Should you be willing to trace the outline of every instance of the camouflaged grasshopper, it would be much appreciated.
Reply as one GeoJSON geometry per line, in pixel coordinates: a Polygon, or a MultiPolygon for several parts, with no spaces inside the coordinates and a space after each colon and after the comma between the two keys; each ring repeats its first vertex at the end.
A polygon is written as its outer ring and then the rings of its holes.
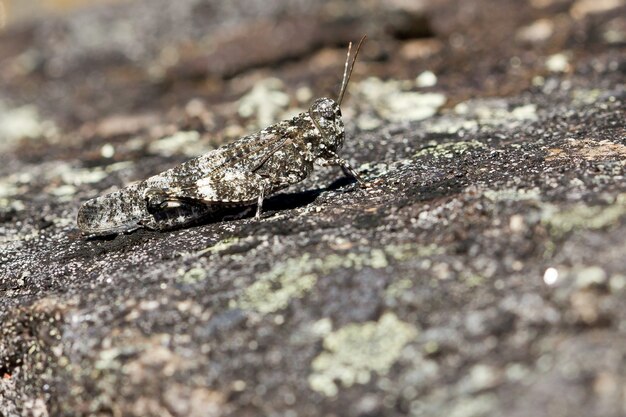
{"type": "Polygon", "coordinates": [[[337,155],[344,142],[344,128],[340,107],[360,49],[365,37],[358,44],[354,57],[350,63],[352,43],[349,44],[342,82],[337,101],[327,98],[321,98],[314,101],[309,110],[289,120],[285,120],[161,173],[112,193],[86,201],[80,208],[77,219],[78,226],[83,233],[91,235],[107,235],[128,232],[142,227],[154,230],[167,230],[188,225],[230,208],[245,208],[257,203],[256,217],[260,218],[263,200],[273,193],[305,179],[312,172],[314,164],[340,166],[346,174],[351,175],[363,186],[363,181],[347,161],[337,155]]]}

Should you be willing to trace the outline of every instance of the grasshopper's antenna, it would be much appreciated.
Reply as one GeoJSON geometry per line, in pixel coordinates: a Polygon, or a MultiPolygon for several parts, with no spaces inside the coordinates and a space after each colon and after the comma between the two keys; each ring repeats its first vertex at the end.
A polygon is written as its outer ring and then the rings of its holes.
{"type": "Polygon", "coordinates": [[[357,46],[355,54],[350,65],[349,66],[352,46],[352,42],[349,43],[348,51],[344,68],[343,78],[341,87],[337,101],[338,105],[341,105],[348,83],[352,74],[353,69],[360,50],[363,43],[366,39],[368,35],[364,35],[357,46]]]}

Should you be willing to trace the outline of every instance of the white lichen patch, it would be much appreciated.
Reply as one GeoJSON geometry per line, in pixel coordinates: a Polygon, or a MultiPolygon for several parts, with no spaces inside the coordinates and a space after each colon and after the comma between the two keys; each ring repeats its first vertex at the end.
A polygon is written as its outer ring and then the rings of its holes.
{"type": "Polygon", "coordinates": [[[552,72],[566,72],[570,69],[570,65],[568,56],[564,53],[558,53],[548,57],[545,63],[547,69],[552,72]]]}
{"type": "Polygon", "coordinates": [[[475,120],[469,120],[466,118],[451,114],[445,114],[441,117],[428,120],[424,122],[424,128],[428,133],[449,134],[455,134],[460,131],[471,131],[476,129],[479,127],[479,123],[475,120]]]}
{"type": "Polygon", "coordinates": [[[532,104],[519,105],[511,108],[507,101],[500,99],[481,99],[479,100],[471,100],[457,104],[452,111],[444,111],[441,117],[431,119],[424,122],[424,128],[427,132],[434,133],[454,134],[460,131],[474,131],[478,129],[482,126],[500,126],[504,125],[517,126],[525,122],[532,122],[538,120],[537,109],[536,105],[532,104]]]}
{"type": "Polygon", "coordinates": [[[383,103],[381,109],[381,113],[388,119],[392,121],[416,121],[426,119],[433,116],[441,106],[445,103],[446,99],[443,94],[435,93],[421,93],[403,92],[387,98],[383,103]]]}
{"type": "Polygon", "coordinates": [[[604,91],[600,89],[589,89],[579,88],[572,91],[572,106],[577,108],[584,107],[597,103],[601,96],[603,95],[604,91]]]}
{"type": "Polygon", "coordinates": [[[19,200],[17,200],[6,198],[0,197],[0,212],[5,211],[12,211],[17,212],[22,211],[26,208],[23,202],[19,200]]]}
{"type": "Polygon", "coordinates": [[[65,184],[77,186],[84,184],[91,184],[99,182],[108,176],[108,172],[100,167],[92,169],[75,169],[68,165],[64,164],[59,166],[54,172],[55,176],[59,176],[65,184]]]}
{"type": "Polygon", "coordinates": [[[412,166],[414,162],[410,159],[406,158],[407,159],[400,159],[395,161],[377,162],[369,162],[362,164],[359,168],[360,171],[368,172],[368,176],[373,179],[378,178],[389,173],[397,170],[403,167],[412,166]]]}
{"type": "Polygon", "coordinates": [[[454,109],[455,113],[470,120],[475,120],[478,124],[485,125],[511,125],[516,126],[523,122],[530,122],[538,120],[537,109],[536,104],[527,104],[518,106],[511,108],[509,103],[503,99],[481,99],[479,100],[471,100],[457,104],[454,109]]]}
{"type": "Polygon", "coordinates": [[[539,19],[527,26],[520,28],[516,34],[516,38],[521,41],[533,44],[541,43],[547,41],[553,34],[555,29],[552,20],[548,19],[539,19]]]}
{"type": "Polygon", "coordinates": [[[626,194],[619,194],[612,204],[606,206],[594,205],[588,205],[584,203],[580,203],[566,209],[553,205],[544,205],[542,212],[542,223],[547,226],[552,234],[558,237],[563,235],[571,231],[582,230],[592,230],[601,229],[612,226],[618,223],[622,217],[626,216],[626,194]]]}
{"type": "Polygon", "coordinates": [[[582,19],[589,15],[604,13],[623,6],[625,2],[622,0],[578,0],[571,6],[570,13],[575,19],[582,19]]]}
{"type": "Polygon", "coordinates": [[[417,87],[423,88],[432,87],[436,85],[437,81],[437,76],[431,71],[424,71],[416,77],[416,83],[417,87]]]}
{"type": "Polygon", "coordinates": [[[367,131],[374,130],[378,128],[383,125],[383,120],[376,116],[366,113],[361,113],[356,120],[356,124],[360,130],[367,131]]]}
{"type": "Polygon", "coordinates": [[[487,145],[475,140],[471,140],[469,141],[463,141],[438,144],[431,147],[427,147],[415,153],[415,157],[419,158],[422,157],[431,156],[437,158],[451,158],[473,150],[482,149],[486,149],[487,145]]]}
{"type": "Polygon", "coordinates": [[[87,168],[77,168],[65,163],[55,164],[48,166],[38,166],[32,176],[36,178],[43,178],[48,185],[43,190],[50,195],[55,197],[60,201],[69,201],[73,199],[78,187],[85,184],[92,184],[97,183],[105,179],[110,174],[128,167],[132,164],[125,162],[120,162],[103,167],[87,168]]]}
{"type": "Polygon", "coordinates": [[[523,188],[507,188],[498,190],[488,189],[483,192],[483,196],[494,202],[519,201],[540,201],[541,197],[540,189],[536,188],[525,189],[523,188]]]}
{"type": "Polygon", "coordinates": [[[510,114],[514,120],[528,120],[533,121],[537,120],[537,110],[536,105],[532,104],[528,104],[520,106],[513,108],[510,112],[510,114]]]}
{"type": "Polygon", "coordinates": [[[314,94],[312,90],[308,87],[306,86],[301,86],[303,87],[299,87],[296,91],[295,96],[299,103],[307,104],[311,102],[314,98],[314,94]]]}
{"type": "Polygon", "coordinates": [[[10,212],[19,212],[25,210],[26,207],[24,203],[17,198],[27,191],[29,177],[21,174],[12,174],[4,177],[0,177],[0,214],[10,212]]]}
{"type": "Polygon", "coordinates": [[[4,177],[0,177],[0,198],[5,198],[12,197],[18,195],[23,191],[25,191],[24,185],[18,186],[18,176],[14,174],[4,177]]]}
{"type": "Polygon", "coordinates": [[[195,131],[181,131],[169,136],[165,137],[156,141],[152,142],[148,145],[148,151],[152,153],[159,154],[167,157],[180,154],[190,157],[198,156],[208,151],[208,147],[203,144],[200,140],[200,134],[195,131]]]}
{"type": "Polygon", "coordinates": [[[63,185],[55,186],[49,188],[49,194],[55,197],[60,201],[66,202],[67,201],[71,201],[76,193],[77,190],[75,186],[67,184],[63,185]]]}
{"type": "Polygon", "coordinates": [[[353,87],[353,94],[357,94],[372,100],[376,100],[382,97],[394,94],[400,91],[405,91],[411,89],[415,84],[409,80],[382,80],[376,77],[369,77],[357,83],[353,87]]]}
{"type": "Polygon", "coordinates": [[[100,152],[101,156],[108,159],[113,157],[115,154],[115,149],[113,145],[109,143],[108,143],[104,145],[103,145],[100,152]]]}
{"type": "Polygon", "coordinates": [[[284,85],[278,78],[267,78],[256,83],[253,89],[239,100],[238,107],[238,112],[240,116],[245,118],[256,117],[256,127],[265,127],[279,121],[279,115],[281,115],[289,103],[289,97],[284,91],[284,85]]]}
{"type": "MultiPolygon", "coordinates": [[[[415,88],[413,82],[393,80],[384,81],[374,77],[370,77],[359,83],[354,89],[356,95],[361,97],[363,102],[373,107],[377,114],[386,120],[395,122],[406,121],[417,121],[426,119],[433,116],[446,101],[446,97],[439,93],[421,93],[409,90],[415,88]]],[[[363,119],[361,127],[375,128],[379,125],[367,119],[363,119]]]]}
{"type": "Polygon", "coordinates": [[[626,28],[622,20],[615,19],[605,24],[605,29],[602,35],[603,40],[608,44],[617,46],[626,43],[626,28]]]}
{"type": "Polygon", "coordinates": [[[0,151],[6,151],[19,140],[24,138],[33,139],[43,137],[51,137],[55,135],[57,131],[56,126],[51,121],[43,120],[40,116],[36,107],[32,105],[27,105],[15,108],[9,108],[0,100],[0,151]]]}
{"type": "Polygon", "coordinates": [[[364,384],[369,382],[373,372],[384,376],[400,356],[403,348],[416,337],[418,331],[416,327],[408,323],[401,321],[393,312],[387,312],[381,316],[378,321],[355,324],[349,324],[327,335],[324,339],[323,345],[325,350],[312,361],[312,373],[308,379],[310,387],[326,396],[335,396],[339,390],[338,383],[344,387],[349,387],[355,384],[364,384]]]}
{"type": "Polygon", "coordinates": [[[52,218],[51,220],[54,225],[60,229],[62,229],[68,227],[68,226],[74,228],[75,224],[76,224],[76,220],[74,216],[70,216],[72,217],[60,217],[52,218]]]}

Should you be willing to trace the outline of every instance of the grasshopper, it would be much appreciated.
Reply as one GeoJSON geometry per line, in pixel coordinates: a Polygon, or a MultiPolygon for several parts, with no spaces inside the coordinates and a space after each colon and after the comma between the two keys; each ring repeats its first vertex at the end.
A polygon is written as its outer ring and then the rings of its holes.
{"type": "Polygon", "coordinates": [[[81,205],[77,219],[78,226],[84,234],[100,236],[128,232],[140,228],[163,231],[192,224],[200,220],[234,208],[248,209],[256,203],[256,218],[260,219],[264,199],[277,191],[304,180],[313,170],[314,164],[340,166],[346,175],[353,176],[362,187],[365,183],[346,160],[339,157],[338,153],[344,143],[344,128],[340,107],[360,49],[367,36],[363,36],[351,61],[352,42],[348,47],[342,82],[337,101],[329,98],[317,98],[308,110],[291,119],[279,122],[251,135],[243,137],[235,141],[140,182],[126,186],[118,191],[88,200],[81,205]]]}

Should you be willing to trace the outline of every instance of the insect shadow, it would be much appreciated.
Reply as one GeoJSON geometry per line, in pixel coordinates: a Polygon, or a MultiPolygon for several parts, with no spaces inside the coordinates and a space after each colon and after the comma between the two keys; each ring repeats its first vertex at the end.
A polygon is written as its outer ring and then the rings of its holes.
{"type": "Polygon", "coordinates": [[[275,195],[266,200],[264,204],[268,211],[279,212],[287,210],[291,210],[306,206],[314,202],[323,192],[334,191],[344,188],[346,188],[345,192],[356,190],[352,187],[346,187],[349,185],[359,183],[353,178],[347,177],[343,177],[334,181],[327,187],[291,193],[283,193],[275,195]]]}

